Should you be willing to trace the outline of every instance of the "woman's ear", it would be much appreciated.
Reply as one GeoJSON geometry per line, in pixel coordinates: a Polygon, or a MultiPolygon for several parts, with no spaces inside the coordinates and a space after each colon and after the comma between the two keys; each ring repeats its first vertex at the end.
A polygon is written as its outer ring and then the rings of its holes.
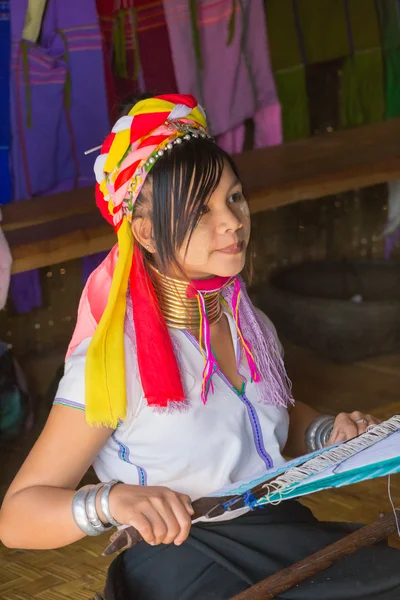
{"type": "Polygon", "coordinates": [[[136,241],[144,248],[150,253],[155,253],[154,240],[152,233],[152,226],[151,221],[149,217],[138,217],[133,220],[131,225],[133,234],[136,241]]]}

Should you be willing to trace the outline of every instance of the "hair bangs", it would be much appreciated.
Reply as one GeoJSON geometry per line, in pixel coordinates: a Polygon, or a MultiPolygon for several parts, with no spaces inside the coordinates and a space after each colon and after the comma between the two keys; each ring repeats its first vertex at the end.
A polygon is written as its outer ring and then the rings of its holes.
{"type": "Polygon", "coordinates": [[[151,171],[152,189],[152,211],[153,233],[161,270],[166,270],[169,264],[176,263],[175,256],[187,237],[189,242],[201,216],[203,208],[207,203],[210,197],[219,185],[225,164],[228,163],[237,176],[237,170],[230,156],[210,139],[198,137],[186,140],[181,144],[176,144],[171,151],[165,153],[163,157],[158,160],[151,171]]]}

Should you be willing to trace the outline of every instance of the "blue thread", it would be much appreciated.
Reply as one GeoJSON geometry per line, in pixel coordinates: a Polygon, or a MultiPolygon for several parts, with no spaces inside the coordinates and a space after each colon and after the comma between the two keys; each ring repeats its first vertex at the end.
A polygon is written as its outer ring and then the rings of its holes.
{"type": "Polygon", "coordinates": [[[250,510],[254,510],[257,506],[257,500],[251,490],[248,490],[243,496],[243,501],[246,507],[247,506],[250,510]]]}
{"type": "Polygon", "coordinates": [[[258,453],[265,463],[268,468],[273,468],[273,463],[272,459],[265,449],[263,439],[262,432],[257,413],[251,403],[244,394],[238,396],[243,402],[246,406],[250,419],[256,443],[258,453]]]}

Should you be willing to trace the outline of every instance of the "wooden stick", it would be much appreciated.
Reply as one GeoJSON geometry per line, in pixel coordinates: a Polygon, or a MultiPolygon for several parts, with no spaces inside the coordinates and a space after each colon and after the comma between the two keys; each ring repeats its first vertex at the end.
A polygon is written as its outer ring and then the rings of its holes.
{"type": "MultiPolygon", "coordinates": [[[[102,554],[104,556],[108,556],[123,549],[126,549],[132,547],[144,539],[134,527],[130,526],[123,529],[115,531],[110,537],[110,542],[102,554]]],[[[231,497],[216,498],[206,497],[194,501],[192,505],[194,512],[192,519],[192,521],[202,517],[217,506],[220,502],[224,502],[230,499],[231,497]]],[[[223,510],[222,507],[218,514],[223,514],[223,510]]]]}
{"type": "MultiPolygon", "coordinates": [[[[298,562],[289,567],[278,572],[230,599],[231,600],[271,600],[296,585],[328,568],[335,562],[351,554],[360,549],[374,544],[387,538],[395,532],[397,527],[395,514],[389,514],[371,524],[367,525],[336,542],[298,562]]],[[[396,511],[400,518],[400,507],[396,511]]]]}

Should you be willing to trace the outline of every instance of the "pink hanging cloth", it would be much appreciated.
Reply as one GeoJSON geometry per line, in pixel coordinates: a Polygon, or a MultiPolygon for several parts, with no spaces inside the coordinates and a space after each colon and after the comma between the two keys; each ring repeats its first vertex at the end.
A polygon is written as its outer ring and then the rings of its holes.
{"type": "MultiPolygon", "coordinates": [[[[10,278],[12,261],[11,253],[6,239],[0,225],[0,311],[4,308],[7,300],[10,282],[10,278]]],[[[2,220],[1,209],[0,212],[0,224],[2,220]]]]}
{"type": "Polygon", "coordinates": [[[254,144],[256,148],[282,143],[281,114],[270,63],[265,22],[264,4],[262,0],[200,0],[193,2],[186,0],[164,0],[164,10],[167,24],[179,93],[190,93],[196,96],[205,108],[212,133],[218,137],[218,143],[231,154],[242,151],[244,140],[244,122],[252,117],[255,127],[254,144]]]}

